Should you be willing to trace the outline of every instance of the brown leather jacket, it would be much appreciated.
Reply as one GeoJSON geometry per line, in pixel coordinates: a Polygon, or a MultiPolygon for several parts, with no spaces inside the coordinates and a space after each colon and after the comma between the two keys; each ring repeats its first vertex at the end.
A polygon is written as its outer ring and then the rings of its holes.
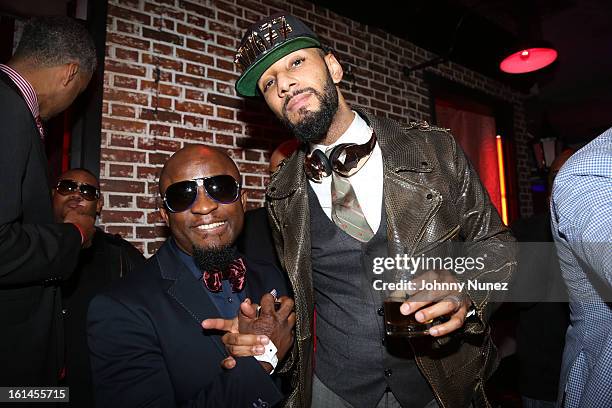
{"type": "MultiPolygon", "coordinates": [[[[404,128],[394,121],[373,116],[361,110],[361,115],[375,131],[382,151],[384,167],[383,199],[386,213],[389,257],[406,253],[410,254],[449,239],[474,242],[471,251],[489,253],[485,271],[478,272],[479,282],[509,282],[516,265],[512,237],[501,221],[478,177],[450,134],[442,129],[431,127],[423,123],[404,128]]],[[[311,244],[309,212],[307,193],[307,179],[303,170],[304,151],[297,151],[273,176],[266,194],[266,202],[276,246],[282,264],[288,274],[295,293],[296,325],[296,345],[280,372],[292,370],[292,384],[295,388],[286,402],[287,407],[309,408],[311,403],[313,344],[313,320],[314,298],[311,272],[311,244]]],[[[468,319],[458,333],[434,340],[430,338],[411,341],[419,369],[429,382],[441,407],[467,407],[473,399],[475,406],[489,406],[484,393],[484,381],[492,374],[498,363],[496,349],[491,340],[487,323],[497,304],[488,303],[488,292],[468,292],[476,309],[476,315],[468,319]]],[[[475,276],[463,276],[466,280],[475,276]]]]}

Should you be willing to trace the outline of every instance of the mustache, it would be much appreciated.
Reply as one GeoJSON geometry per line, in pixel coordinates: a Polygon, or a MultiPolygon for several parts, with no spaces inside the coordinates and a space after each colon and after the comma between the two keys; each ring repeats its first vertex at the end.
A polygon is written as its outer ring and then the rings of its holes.
{"type": "Polygon", "coordinates": [[[292,94],[286,97],[282,108],[283,114],[287,114],[287,107],[292,98],[306,92],[310,92],[320,99],[321,98],[321,94],[315,89],[311,87],[307,87],[296,91],[292,94]]]}

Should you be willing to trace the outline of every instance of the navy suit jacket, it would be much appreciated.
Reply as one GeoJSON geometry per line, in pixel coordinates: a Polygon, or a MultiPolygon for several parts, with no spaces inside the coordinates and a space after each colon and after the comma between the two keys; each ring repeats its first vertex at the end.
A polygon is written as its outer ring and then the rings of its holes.
{"type": "MultiPolygon", "coordinates": [[[[284,398],[273,379],[253,357],[238,358],[235,368],[225,371],[219,363],[228,355],[220,339],[221,333],[202,330],[201,323],[204,319],[218,317],[217,309],[201,284],[173,252],[167,241],[157,253],[140,268],[91,301],[88,317],[88,338],[93,375],[94,391],[97,406],[106,407],[255,407],[274,406],[284,398]]],[[[287,293],[285,279],[281,271],[271,265],[247,261],[246,292],[248,297],[258,302],[262,295],[275,288],[281,296],[287,293]]]]}

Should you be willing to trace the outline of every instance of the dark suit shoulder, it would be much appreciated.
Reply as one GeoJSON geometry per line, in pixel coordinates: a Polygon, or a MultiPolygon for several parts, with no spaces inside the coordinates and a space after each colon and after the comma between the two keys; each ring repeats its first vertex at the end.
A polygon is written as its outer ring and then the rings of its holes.
{"type": "Polygon", "coordinates": [[[26,114],[30,116],[32,115],[22,95],[5,81],[0,79],[0,105],[2,114],[7,116],[17,114],[26,114]]]}
{"type": "Polygon", "coordinates": [[[101,295],[113,298],[124,303],[147,303],[151,298],[152,294],[156,294],[164,289],[163,283],[164,281],[161,277],[158,263],[155,255],[146,260],[133,271],[125,276],[121,279],[113,281],[101,294],[101,295]]]}
{"type": "Polygon", "coordinates": [[[128,241],[123,238],[118,234],[112,234],[97,230],[101,232],[103,238],[107,244],[123,248],[133,253],[137,254],[144,259],[144,257],[140,251],[136,248],[128,241]]]}

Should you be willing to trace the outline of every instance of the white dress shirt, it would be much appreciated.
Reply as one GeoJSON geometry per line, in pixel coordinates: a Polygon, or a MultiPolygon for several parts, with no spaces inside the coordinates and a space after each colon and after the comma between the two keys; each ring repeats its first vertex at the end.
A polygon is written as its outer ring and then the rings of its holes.
{"type": "MultiPolygon", "coordinates": [[[[382,153],[377,142],[370,157],[363,167],[355,174],[349,178],[365,217],[375,235],[380,225],[383,190],[383,170],[382,153]]],[[[318,148],[324,152],[331,147],[344,143],[350,143],[363,144],[368,142],[371,137],[372,130],[362,118],[354,111],[354,119],[349,127],[334,144],[328,146],[311,144],[311,152],[318,148]]],[[[332,176],[323,179],[322,183],[317,183],[311,180],[309,182],[316,195],[325,214],[331,219],[332,204],[331,195],[331,186],[332,176]]]]}

